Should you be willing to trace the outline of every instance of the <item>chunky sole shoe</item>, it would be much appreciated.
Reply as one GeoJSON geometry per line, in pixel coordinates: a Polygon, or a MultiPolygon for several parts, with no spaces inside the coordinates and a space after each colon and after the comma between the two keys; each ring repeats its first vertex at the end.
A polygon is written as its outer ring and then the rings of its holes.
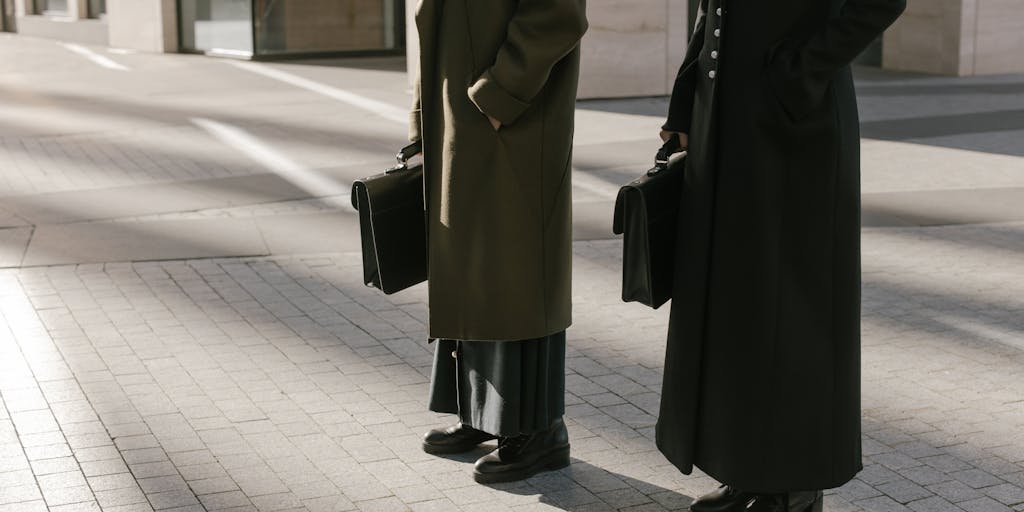
{"type": "Polygon", "coordinates": [[[458,445],[434,445],[423,441],[422,445],[423,451],[429,454],[436,455],[446,455],[464,453],[472,451],[478,448],[481,443],[458,445]]]}
{"type": "Polygon", "coordinates": [[[758,496],[754,493],[744,492],[723,484],[716,490],[701,496],[694,501],[688,509],[691,512],[747,512],[747,508],[758,496]]]}
{"type": "Polygon", "coordinates": [[[497,439],[496,436],[463,425],[461,423],[442,429],[433,429],[425,435],[422,445],[423,450],[427,453],[436,455],[464,453],[476,449],[480,444],[497,439]]]}
{"type": "Polygon", "coordinates": [[[473,475],[475,482],[482,484],[488,484],[519,481],[529,478],[539,473],[561,469],[570,465],[570,448],[568,444],[554,449],[538,458],[530,464],[515,468],[496,472],[481,472],[474,470],[473,475]]]}

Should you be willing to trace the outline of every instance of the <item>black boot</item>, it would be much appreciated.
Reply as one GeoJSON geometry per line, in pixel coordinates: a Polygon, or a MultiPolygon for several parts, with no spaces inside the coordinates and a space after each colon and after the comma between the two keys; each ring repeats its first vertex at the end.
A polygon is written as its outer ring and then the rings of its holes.
{"type": "Polygon", "coordinates": [[[753,493],[741,491],[727,485],[722,485],[717,490],[699,497],[690,505],[690,511],[695,512],[741,512],[745,510],[750,503],[757,496],[753,493]]]}
{"type": "Polygon", "coordinates": [[[801,491],[780,494],[758,495],[748,509],[751,512],[822,512],[823,508],[823,493],[820,491],[801,491]]]}
{"type": "Polygon", "coordinates": [[[570,462],[569,454],[570,450],[567,429],[560,418],[546,430],[533,434],[499,438],[499,445],[497,449],[477,461],[474,470],[474,480],[479,483],[492,483],[518,481],[528,478],[540,472],[559,469],[568,466],[570,462]]]}
{"type": "Polygon", "coordinates": [[[480,444],[498,438],[490,434],[465,425],[460,422],[452,426],[442,429],[434,429],[425,434],[422,446],[425,452],[432,454],[450,454],[466,452],[474,449],[480,444]]]}

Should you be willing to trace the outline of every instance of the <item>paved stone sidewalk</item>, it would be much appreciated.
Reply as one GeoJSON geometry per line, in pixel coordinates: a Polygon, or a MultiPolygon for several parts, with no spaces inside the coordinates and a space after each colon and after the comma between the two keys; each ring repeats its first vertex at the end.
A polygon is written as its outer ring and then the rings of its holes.
{"type": "MultiPolygon", "coordinates": [[[[262,510],[677,510],[716,484],[702,475],[682,476],[656,452],[652,439],[659,398],[666,312],[618,302],[619,242],[576,243],[576,324],[569,333],[567,417],[573,443],[572,467],[514,485],[481,486],[471,482],[471,462],[484,451],[449,459],[428,456],[419,449],[419,434],[450,419],[424,410],[431,349],[424,341],[425,295],[422,287],[387,298],[360,284],[359,254],[261,259],[235,259],[72,266],[1,271],[0,276],[0,395],[0,511],[45,510],[255,509],[262,510]]],[[[864,403],[865,469],[857,479],[827,497],[828,510],[1006,511],[1024,508],[1024,224],[871,230],[865,233],[864,403]]]]}

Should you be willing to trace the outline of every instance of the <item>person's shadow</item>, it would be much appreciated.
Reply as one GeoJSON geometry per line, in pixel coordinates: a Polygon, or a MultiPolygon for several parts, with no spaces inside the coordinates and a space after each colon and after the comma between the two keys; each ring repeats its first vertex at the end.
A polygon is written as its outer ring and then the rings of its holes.
{"type": "MultiPolygon", "coordinates": [[[[524,497],[523,504],[532,501],[531,497],[539,496],[539,502],[563,510],[582,511],[613,511],[646,505],[652,506],[652,510],[684,510],[691,504],[694,498],[656,485],[606,470],[573,457],[570,466],[560,470],[542,473],[523,481],[483,485],[488,488],[524,497]]],[[[495,447],[491,445],[484,445],[473,451],[460,454],[443,455],[446,459],[471,464],[495,447]]]]}

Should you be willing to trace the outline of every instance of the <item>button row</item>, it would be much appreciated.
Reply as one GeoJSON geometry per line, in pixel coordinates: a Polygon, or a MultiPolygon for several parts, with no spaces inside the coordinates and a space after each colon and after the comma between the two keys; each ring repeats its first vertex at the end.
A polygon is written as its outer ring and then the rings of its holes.
{"type": "MultiPolygon", "coordinates": [[[[712,60],[717,60],[719,56],[719,52],[716,50],[711,50],[710,56],[712,60]]],[[[717,70],[709,70],[708,73],[708,78],[714,80],[717,74],[717,70]]],[[[716,39],[721,37],[721,29],[717,28],[713,30],[713,35],[716,39]]],[[[723,12],[722,8],[718,7],[715,11],[715,14],[720,17],[722,16],[723,12]]]]}

